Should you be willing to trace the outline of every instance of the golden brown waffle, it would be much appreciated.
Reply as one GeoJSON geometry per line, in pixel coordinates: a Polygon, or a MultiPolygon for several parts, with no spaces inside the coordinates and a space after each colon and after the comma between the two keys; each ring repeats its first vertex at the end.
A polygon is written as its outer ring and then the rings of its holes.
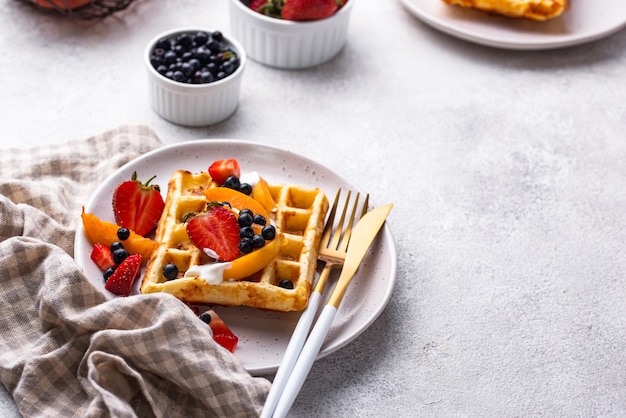
{"type": "Polygon", "coordinates": [[[445,3],[452,4],[494,13],[516,18],[524,18],[541,21],[557,17],[563,13],[568,7],[568,0],[443,0],[445,3]]]}
{"type": "Polygon", "coordinates": [[[318,249],[328,205],[327,196],[319,189],[306,188],[295,185],[269,185],[270,192],[278,205],[272,220],[282,238],[282,243],[278,255],[264,269],[248,278],[237,281],[224,281],[218,284],[210,284],[204,279],[196,276],[182,277],[191,266],[205,264],[212,261],[202,251],[193,245],[187,234],[184,221],[184,214],[203,211],[207,202],[203,191],[215,186],[207,172],[195,173],[179,170],[170,179],[165,207],[156,232],[157,246],[148,264],[141,286],[141,293],[167,292],[188,303],[201,304],[214,304],[234,306],[241,305],[279,311],[299,311],[305,308],[310,294],[316,268],[318,249]],[[179,278],[169,281],[162,276],[163,267],[170,262],[176,264],[179,271],[179,278]],[[277,286],[284,279],[292,280],[294,286],[293,290],[277,286]]]}

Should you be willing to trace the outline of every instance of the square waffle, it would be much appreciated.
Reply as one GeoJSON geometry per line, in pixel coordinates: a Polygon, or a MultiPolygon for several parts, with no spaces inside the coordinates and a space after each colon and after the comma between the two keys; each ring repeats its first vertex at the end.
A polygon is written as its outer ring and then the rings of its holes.
{"type": "Polygon", "coordinates": [[[192,243],[187,234],[184,220],[186,213],[203,211],[207,202],[203,193],[207,188],[216,187],[208,172],[195,173],[179,170],[174,173],[169,181],[165,207],[156,231],[156,248],[148,263],[141,285],[141,293],[167,292],[188,303],[199,304],[214,304],[232,306],[245,306],[278,311],[301,311],[306,307],[316,269],[318,250],[329,201],[320,189],[303,187],[295,185],[269,185],[270,192],[277,205],[271,219],[283,238],[278,255],[262,270],[242,280],[224,281],[218,284],[209,284],[205,279],[195,276],[183,277],[189,267],[213,262],[210,258],[192,243]],[[168,280],[163,277],[163,267],[169,263],[175,263],[179,271],[178,279],[168,280]],[[293,290],[277,286],[285,278],[293,282],[293,290]]]}

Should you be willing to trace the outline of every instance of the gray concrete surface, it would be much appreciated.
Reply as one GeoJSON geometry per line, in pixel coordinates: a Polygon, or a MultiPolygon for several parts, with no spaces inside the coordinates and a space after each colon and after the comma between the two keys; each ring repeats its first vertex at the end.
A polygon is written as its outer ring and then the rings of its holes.
{"type": "MultiPolygon", "coordinates": [[[[145,44],[157,33],[178,26],[199,25],[228,30],[227,0],[137,1],[125,11],[100,23],[81,23],[39,13],[19,0],[0,2],[1,143],[25,147],[86,137],[128,123],[151,125],[168,144],[198,138],[236,138],[272,144],[305,155],[333,169],[370,193],[375,201],[396,203],[389,222],[399,249],[397,285],[388,307],[371,327],[349,345],[316,363],[291,413],[295,417],[401,417],[626,416],[626,216],[626,31],[586,45],[553,51],[526,52],[498,50],[468,43],[430,29],[410,14],[396,1],[359,0],[352,17],[347,46],[335,60],[314,69],[285,72],[250,62],[245,75],[240,107],[231,119],[209,128],[189,129],[173,125],[157,117],[148,106],[142,55],[145,44]]],[[[17,415],[13,402],[5,391],[0,392],[0,416],[17,415]]]]}

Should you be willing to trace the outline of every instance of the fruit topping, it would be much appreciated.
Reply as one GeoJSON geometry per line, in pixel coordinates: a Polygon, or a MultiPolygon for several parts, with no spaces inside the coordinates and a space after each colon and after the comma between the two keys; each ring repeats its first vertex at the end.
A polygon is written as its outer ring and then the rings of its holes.
{"type": "Polygon", "coordinates": [[[178,268],[175,264],[171,263],[167,263],[163,268],[163,276],[168,280],[173,280],[177,278],[178,276],[179,270],[178,268]]]}
{"type": "Polygon", "coordinates": [[[276,207],[276,204],[270,192],[268,183],[263,178],[259,178],[258,182],[255,185],[252,190],[251,197],[258,202],[269,212],[273,212],[276,207]]]}
{"type": "Polygon", "coordinates": [[[294,286],[292,281],[287,279],[283,279],[279,284],[279,288],[280,287],[287,289],[291,289],[290,290],[294,288],[294,286]]]}
{"type": "Polygon", "coordinates": [[[127,240],[130,236],[130,231],[129,229],[124,227],[120,227],[117,232],[117,234],[118,238],[122,241],[127,240]]]}
{"type": "Polygon", "coordinates": [[[117,267],[113,273],[107,280],[105,284],[105,289],[118,296],[128,296],[130,292],[135,279],[140,271],[141,262],[142,258],[140,254],[135,254],[128,257],[117,267]]]}
{"type": "Polygon", "coordinates": [[[347,0],[253,0],[249,3],[249,7],[256,12],[272,17],[296,21],[317,20],[329,17],[345,4],[347,0]]]}
{"type": "Polygon", "coordinates": [[[264,207],[256,200],[238,191],[232,189],[221,187],[216,188],[211,188],[204,191],[204,195],[208,201],[228,202],[231,206],[239,211],[240,215],[245,209],[249,209],[254,217],[254,214],[261,215],[267,219],[269,218],[269,215],[264,207]]]}
{"type": "Polygon", "coordinates": [[[99,267],[101,271],[105,271],[116,266],[118,263],[115,262],[110,247],[106,245],[100,243],[96,243],[93,247],[92,251],[90,255],[91,260],[99,267]]]}
{"type": "MultiPolygon", "coordinates": [[[[98,244],[102,244],[106,246],[110,246],[114,243],[119,242],[117,234],[119,226],[110,222],[103,221],[93,214],[85,212],[83,207],[81,217],[85,232],[89,240],[92,245],[98,244]]],[[[150,257],[155,247],[155,242],[150,239],[139,235],[130,230],[130,235],[128,239],[124,241],[123,247],[131,254],[141,254],[143,260],[147,261],[150,257]]]]}
{"type": "Polygon", "coordinates": [[[234,353],[239,338],[234,334],[220,317],[212,309],[199,315],[199,318],[204,322],[209,325],[212,331],[214,341],[232,353],[234,353]]]}
{"type": "Polygon", "coordinates": [[[221,261],[231,261],[238,257],[240,252],[239,247],[240,242],[239,231],[239,226],[235,214],[229,209],[218,204],[210,204],[208,210],[191,218],[187,223],[186,228],[189,237],[195,246],[201,249],[209,255],[221,261]]]}
{"type": "Polygon", "coordinates": [[[209,166],[208,171],[213,180],[218,186],[222,186],[229,177],[233,176],[238,179],[241,174],[240,169],[240,165],[236,159],[225,159],[223,160],[218,160],[214,162],[209,166]]]}
{"type": "Polygon", "coordinates": [[[171,38],[163,38],[158,40],[150,56],[151,63],[157,72],[170,79],[179,82],[191,84],[205,84],[220,80],[235,72],[240,65],[240,59],[236,51],[225,41],[222,33],[217,31],[210,33],[200,31],[193,34],[183,33],[171,38]]]}
{"type": "Polygon", "coordinates": [[[114,192],[112,200],[113,209],[116,222],[120,227],[124,227],[129,229],[140,235],[145,236],[153,230],[159,220],[165,205],[158,185],[149,185],[155,176],[143,183],[137,179],[137,173],[133,172],[131,179],[118,185],[114,192]]]}

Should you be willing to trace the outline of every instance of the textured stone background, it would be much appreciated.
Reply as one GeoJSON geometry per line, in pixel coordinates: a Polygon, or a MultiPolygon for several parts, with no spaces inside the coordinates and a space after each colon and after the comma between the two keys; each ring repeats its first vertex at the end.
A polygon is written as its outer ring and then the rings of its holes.
{"type": "MultiPolygon", "coordinates": [[[[209,128],[189,129],[168,124],[149,110],[142,57],[144,46],[157,33],[178,26],[199,25],[228,30],[227,0],[137,1],[130,9],[98,24],[80,23],[38,13],[17,0],[0,2],[0,76],[3,86],[0,97],[2,145],[30,146],[86,137],[126,123],[151,125],[167,143],[200,138],[235,138],[274,144],[305,155],[333,169],[373,195],[374,201],[396,203],[389,222],[399,250],[397,285],[390,304],[375,323],[351,344],[316,363],[292,411],[294,417],[347,416],[626,416],[626,313],[624,275],[626,268],[626,31],[590,44],[556,51],[533,52],[505,51],[470,44],[433,30],[409,14],[397,1],[358,0],[351,21],[348,44],[335,61],[306,71],[279,71],[249,61],[238,112],[227,121],[209,128]]],[[[0,387],[0,416],[16,415],[14,403],[0,387]]]]}

